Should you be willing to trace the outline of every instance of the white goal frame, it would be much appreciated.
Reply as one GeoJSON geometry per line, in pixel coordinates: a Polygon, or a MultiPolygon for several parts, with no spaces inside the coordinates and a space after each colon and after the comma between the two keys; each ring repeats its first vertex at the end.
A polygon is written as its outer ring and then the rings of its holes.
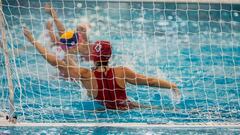
{"type": "MultiPolygon", "coordinates": [[[[218,122],[194,123],[161,123],[157,124],[137,123],[101,123],[103,122],[95,123],[88,123],[90,122],[82,123],[24,123],[20,122],[14,123],[10,120],[12,122],[8,122],[10,121],[5,119],[7,115],[11,120],[15,110],[14,107],[14,91],[13,84],[11,76],[12,76],[11,70],[8,68],[10,64],[9,61],[9,57],[6,39],[6,34],[4,25],[5,23],[4,16],[2,8],[2,0],[0,0],[0,29],[2,37],[2,46],[0,45],[2,48],[5,60],[5,66],[6,74],[8,82],[9,94],[9,101],[10,109],[9,114],[1,113],[0,111],[0,127],[6,127],[4,126],[11,127],[9,126],[24,127],[64,127],[62,126],[69,127],[103,127],[101,126],[110,127],[153,127],[168,128],[172,127],[177,128],[209,128],[213,127],[217,128],[221,127],[232,128],[240,128],[240,124],[239,122],[233,123],[224,122],[222,123],[218,122]]],[[[162,2],[179,3],[177,2],[184,3],[210,3],[239,4],[240,0],[109,0],[107,1],[120,2],[162,2]]],[[[105,1],[103,0],[97,0],[100,1],[105,1]]],[[[3,89],[3,93],[4,95],[4,91],[3,89]]],[[[91,1],[93,0],[88,0],[91,1]]]]}

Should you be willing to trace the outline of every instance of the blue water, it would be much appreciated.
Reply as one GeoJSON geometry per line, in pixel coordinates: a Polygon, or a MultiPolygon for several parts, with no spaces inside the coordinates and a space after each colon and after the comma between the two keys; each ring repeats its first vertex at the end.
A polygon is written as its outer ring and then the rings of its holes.
{"type": "Polygon", "coordinates": [[[21,127],[16,127],[8,128],[0,127],[0,134],[6,133],[4,135],[12,134],[17,135],[21,133],[22,134],[33,135],[31,134],[44,135],[62,134],[60,135],[79,134],[84,135],[86,134],[97,135],[101,134],[106,135],[117,135],[121,134],[136,135],[173,135],[186,134],[197,135],[195,134],[204,135],[213,135],[218,134],[223,135],[227,134],[234,135],[238,135],[240,131],[240,129],[238,128],[186,128],[136,128],[129,128],[103,127],[85,127],[81,128],[71,127],[63,127],[59,128],[51,127],[47,128],[41,127],[43,128],[21,127]]]}
{"type": "MultiPolygon", "coordinates": [[[[47,43],[42,37],[46,21],[51,18],[44,11],[42,7],[46,1],[42,2],[36,1],[27,2],[23,1],[3,0],[3,8],[7,23],[8,47],[14,49],[10,51],[11,55],[11,66],[10,68],[13,73],[13,78],[15,93],[15,102],[16,112],[19,121],[24,122],[138,122],[157,123],[226,122],[240,122],[240,35],[240,5],[219,4],[151,3],[132,2],[128,3],[110,2],[55,2],[52,4],[56,7],[60,18],[68,28],[73,29],[80,22],[90,22],[93,27],[90,33],[90,39],[94,41],[99,39],[104,40],[111,40],[113,47],[113,56],[111,66],[120,65],[127,66],[140,73],[150,76],[161,77],[171,81],[176,82],[182,94],[181,102],[176,104],[168,90],[139,86],[127,85],[127,93],[130,99],[147,105],[160,106],[163,108],[150,110],[144,109],[137,109],[125,111],[115,111],[111,110],[93,111],[97,109],[102,109],[102,106],[88,98],[84,88],[78,83],[67,80],[56,78],[57,70],[49,65],[40,55],[25,39],[21,31],[22,27],[26,26],[33,30],[34,36],[42,43],[46,46],[47,43]],[[64,4],[65,9],[62,10],[64,4]]],[[[5,89],[5,97],[8,96],[6,79],[4,65],[0,63],[0,89],[5,89]]],[[[80,61],[80,65],[86,67],[91,67],[92,63],[80,61]]],[[[7,104],[7,98],[1,99],[1,102],[7,104]]],[[[0,61],[4,62],[1,52],[0,61]]],[[[199,129],[196,133],[202,133],[199,129]]]]}

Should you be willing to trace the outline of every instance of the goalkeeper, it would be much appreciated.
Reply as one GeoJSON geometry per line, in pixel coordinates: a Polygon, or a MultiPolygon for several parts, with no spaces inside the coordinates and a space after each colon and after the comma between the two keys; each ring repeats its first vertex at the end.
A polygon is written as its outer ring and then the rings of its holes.
{"type": "Polygon", "coordinates": [[[89,42],[87,36],[87,32],[90,28],[90,25],[88,24],[79,24],[75,30],[66,31],[64,26],[60,20],[59,19],[55,10],[51,5],[47,4],[45,6],[45,11],[50,14],[53,18],[55,24],[58,30],[58,34],[59,32],[60,39],[54,34],[53,29],[53,25],[51,21],[48,21],[47,24],[48,33],[49,33],[51,41],[56,45],[59,47],[53,47],[53,52],[55,52],[58,58],[63,59],[65,54],[65,52],[73,54],[79,53],[87,60],[89,60],[89,56],[91,49],[90,45],[89,47],[89,42]]]}
{"type": "Polygon", "coordinates": [[[168,81],[142,75],[137,73],[126,67],[112,67],[108,66],[109,61],[111,57],[112,51],[110,42],[106,41],[96,41],[94,45],[92,50],[91,57],[94,62],[95,67],[92,69],[88,69],[83,67],[79,67],[74,60],[66,55],[63,60],[58,59],[55,55],[51,53],[45,48],[37,41],[33,37],[32,33],[26,28],[24,30],[24,34],[28,40],[51,65],[59,69],[59,71],[69,78],[74,79],[77,81],[81,81],[83,85],[87,90],[88,96],[93,98],[103,104],[107,109],[111,109],[124,110],[136,108],[150,108],[152,107],[141,105],[136,102],[129,101],[126,92],[126,84],[128,83],[136,85],[148,85],[148,86],[172,89],[174,93],[178,96],[180,96],[180,92],[175,84],[168,81]]]}

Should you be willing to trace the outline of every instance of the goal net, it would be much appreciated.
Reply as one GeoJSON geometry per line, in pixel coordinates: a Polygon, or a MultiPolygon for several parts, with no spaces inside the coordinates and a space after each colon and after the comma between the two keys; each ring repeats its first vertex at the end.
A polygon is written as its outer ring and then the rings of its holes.
{"type": "MultiPolygon", "coordinates": [[[[240,3],[236,1],[219,3],[220,2],[211,3],[202,1],[191,3],[186,0],[178,2],[177,0],[169,2],[165,1],[97,1],[59,0],[2,0],[2,9],[4,25],[1,30],[5,29],[7,50],[10,64],[7,68],[11,71],[11,79],[13,83],[14,97],[14,114],[18,116],[18,122],[49,123],[111,122],[116,123],[122,122],[151,123],[194,123],[222,122],[240,123],[240,21],[240,3]],[[54,19],[43,9],[46,3],[52,6],[56,11],[58,17],[67,30],[72,30],[82,23],[88,24],[92,27],[87,33],[90,43],[99,40],[107,40],[112,43],[113,51],[110,66],[124,66],[144,75],[165,79],[176,83],[181,92],[181,99],[176,99],[171,91],[167,89],[127,84],[126,88],[128,99],[151,107],[147,109],[140,108],[125,110],[109,110],[87,95],[87,89],[79,82],[60,76],[57,68],[50,65],[33,46],[26,39],[23,34],[23,27],[28,27],[37,40],[50,51],[53,44],[46,29],[46,23],[54,19]]],[[[5,54],[2,48],[3,42],[1,33],[0,70],[0,96],[1,112],[9,112],[10,107],[9,96],[9,89],[5,65],[5,54]]],[[[80,54],[76,54],[75,59],[78,65],[89,69],[93,67],[94,62],[83,60],[80,54]]],[[[54,32],[58,36],[58,30],[53,22],[54,32]]]]}

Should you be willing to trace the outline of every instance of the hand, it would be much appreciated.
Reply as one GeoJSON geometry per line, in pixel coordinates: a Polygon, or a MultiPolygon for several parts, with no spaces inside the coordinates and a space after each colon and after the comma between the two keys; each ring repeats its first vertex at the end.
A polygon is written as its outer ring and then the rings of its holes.
{"type": "Polygon", "coordinates": [[[80,32],[86,32],[87,30],[85,26],[80,24],[81,25],[77,26],[77,31],[80,32]]]}
{"type": "Polygon", "coordinates": [[[49,3],[46,3],[44,7],[44,8],[47,13],[51,13],[52,7],[49,3]]]}
{"type": "Polygon", "coordinates": [[[29,42],[34,43],[34,39],[32,35],[32,34],[27,27],[24,27],[23,32],[23,33],[28,40],[29,42]]]}
{"type": "Polygon", "coordinates": [[[52,21],[48,21],[46,25],[46,27],[49,31],[53,31],[53,25],[52,21]]]}
{"type": "Polygon", "coordinates": [[[50,14],[53,18],[57,17],[57,15],[55,9],[48,3],[46,3],[44,7],[45,11],[50,14]]]}
{"type": "Polygon", "coordinates": [[[177,103],[175,104],[179,104],[181,100],[181,94],[178,88],[176,87],[172,89],[173,91],[173,97],[174,99],[173,100],[177,103]]]}
{"type": "Polygon", "coordinates": [[[86,32],[90,30],[91,29],[91,25],[87,23],[84,23],[77,26],[77,31],[82,32],[86,32]]]}
{"type": "Polygon", "coordinates": [[[173,91],[176,95],[180,95],[181,97],[181,94],[178,88],[171,89],[173,90],[173,91]]]}

